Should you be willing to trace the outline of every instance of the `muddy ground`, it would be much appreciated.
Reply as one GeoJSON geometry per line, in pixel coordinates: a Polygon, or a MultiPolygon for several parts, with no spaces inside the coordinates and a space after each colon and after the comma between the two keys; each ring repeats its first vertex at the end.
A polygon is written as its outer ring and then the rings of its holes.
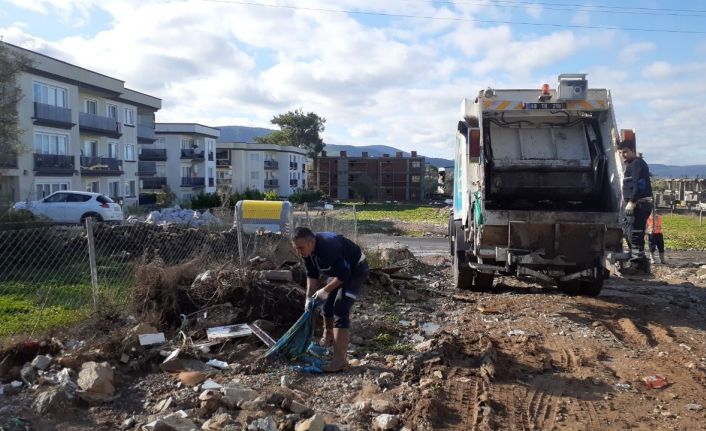
{"type": "Polygon", "coordinates": [[[170,350],[176,343],[151,350],[156,360],[137,370],[120,363],[114,351],[100,352],[100,344],[90,351],[111,363],[116,371],[116,398],[100,405],[81,402],[41,416],[31,404],[48,385],[42,384],[0,398],[0,429],[114,430],[121,429],[140,430],[145,424],[182,409],[200,430],[206,420],[220,413],[229,415],[221,428],[203,429],[258,430],[257,419],[270,417],[279,429],[294,429],[295,424],[315,413],[323,417],[329,430],[372,430],[381,415],[388,414],[397,425],[387,429],[428,430],[587,430],[654,429],[691,430],[706,429],[706,269],[698,268],[706,259],[704,252],[671,253],[671,264],[654,266],[655,277],[613,278],[607,282],[601,295],[595,298],[565,296],[552,288],[508,278],[498,279],[493,293],[453,291],[447,258],[431,256],[401,262],[402,272],[415,278],[410,280],[387,280],[370,286],[354,309],[355,332],[350,357],[352,367],[337,375],[303,374],[292,370],[289,362],[263,364],[257,360],[265,348],[255,339],[236,340],[220,347],[209,356],[230,362],[230,370],[208,372],[213,380],[224,385],[235,380],[261,394],[264,402],[231,407],[221,405],[216,412],[199,410],[199,390],[179,384],[177,376],[158,370],[159,350],[170,350]],[[278,392],[307,406],[311,411],[296,414],[284,406],[271,403],[271,393],[278,392]],[[174,400],[166,410],[156,411],[159,403],[170,396],[174,400]],[[656,375],[663,387],[653,388],[644,382],[656,375]],[[284,375],[288,388],[280,388],[284,375]]]}

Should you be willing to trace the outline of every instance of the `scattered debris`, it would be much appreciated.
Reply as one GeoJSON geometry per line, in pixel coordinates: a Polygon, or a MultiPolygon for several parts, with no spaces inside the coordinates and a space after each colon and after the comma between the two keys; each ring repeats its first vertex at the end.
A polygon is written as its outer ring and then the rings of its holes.
{"type": "Polygon", "coordinates": [[[704,407],[700,404],[690,403],[685,406],[687,410],[692,411],[698,412],[702,411],[704,407]]]}
{"type": "Polygon", "coordinates": [[[273,281],[278,281],[289,282],[293,281],[293,276],[291,271],[287,270],[263,270],[262,273],[264,277],[268,280],[273,281]]]}
{"type": "Polygon", "coordinates": [[[207,338],[211,340],[227,338],[235,338],[248,336],[253,334],[252,328],[246,324],[238,324],[234,325],[224,326],[209,328],[207,331],[207,338]]]}
{"type": "Polygon", "coordinates": [[[166,341],[164,333],[153,333],[149,334],[142,334],[138,335],[139,339],[140,346],[145,346],[164,343],[166,341]]]}
{"type": "Polygon", "coordinates": [[[219,369],[228,369],[230,365],[226,362],[215,359],[212,359],[208,361],[205,364],[219,369]]]}
{"type": "Polygon", "coordinates": [[[390,414],[382,414],[375,417],[373,421],[373,426],[375,430],[384,431],[393,430],[397,428],[399,421],[398,416],[390,414]]]}
{"type": "Polygon", "coordinates": [[[320,414],[316,414],[310,418],[301,421],[296,424],[295,431],[323,431],[325,426],[325,422],[323,416],[319,415],[320,414]]]}
{"type": "Polygon", "coordinates": [[[643,383],[649,388],[654,389],[658,389],[663,388],[669,385],[668,380],[663,375],[657,374],[647,376],[643,378],[643,383]]]}
{"type": "Polygon", "coordinates": [[[107,400],[113,395],[115,390],[113,384],[114,375],[113,370],[110,365],[106,362],[99,363],[91,361],[83,364],[77,380],[78,386],[89,396],[99,399],[107,400]]]}

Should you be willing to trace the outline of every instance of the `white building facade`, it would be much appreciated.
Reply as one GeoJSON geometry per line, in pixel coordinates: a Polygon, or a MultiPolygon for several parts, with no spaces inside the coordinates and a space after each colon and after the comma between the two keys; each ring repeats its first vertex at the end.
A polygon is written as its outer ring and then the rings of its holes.
{"type": "Polygon", "coordinates": [[[20,74],[17,83],[24,96],[17,107],[22,135],[23,152],[17,156],[0,158],[0,201],[5,204],[22,200],[37,200],[59,190],[82,190],[102,193],[125,205],[137,204],[139,195],[138,166],[137,159],[138,141],[146,142],[154,138],[154,115],[161,107],[161,99],[125,88],[124,82],[29,50],[6,44],[9,50],[27,56],[32,62],[31,68],[20,74]]]}
{"type": "Polygon", "coordinates": [[[248,189],[263,192],[276,191],[279,196],[287,197],[299,190],[306,188],[307,157],[305,149],[289,146],[282,146],[271,144],[217,142],[218,188],[225,192],[242,192],[248,189]]]}
{"type": "Polygon", "coordinates": [[[141,177],[143,192],[160,192],[165,184],[176,196],[178,201],[188,201],[193,197],[202,193],[212,193],[216,191],[216,139],[221,135],[218,129],[194,123],[157,123],[155,127],[156,135],[155,145],[141,145],[140,161],[144,163],[145,171],[141,177]],[[147,175],[147,168],[155,175],[147,175]],[[148,166],[146,162],[155,163],[148,166]]]}

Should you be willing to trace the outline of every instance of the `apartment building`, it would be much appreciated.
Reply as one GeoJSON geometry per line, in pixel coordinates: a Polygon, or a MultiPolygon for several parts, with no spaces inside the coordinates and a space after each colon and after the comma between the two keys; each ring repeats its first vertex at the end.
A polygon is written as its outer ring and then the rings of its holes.
{"type": "Polygon", "coordinates": [[[176,194],[178,201],[189,201],[193,196],[203,193],[211,193],[216,191],[216,164],[215,160],[216,140],[221,134],[218,129],[194,123],[156,123],[155,128],[155,134],[156,138],[153,144],[141,143],[139,157],[139,176],[143,195],[154,194],[163,191],[163,186],[167,185],[172,192],[176,194]]]}
{"type": "Polygon", "coordinates": [[[30,69],[20,75],[17,83],[25,95],[17,107],[20,125],[24,132],[21,137],[25,151],[16,158],[5,158],[0,167],[0,200],[8,202],[39,199],[58,190],[82,190],[103,193],[126,205],[136,204],[139,192],[137,151],[139,142],[148,142],[154,139],[154,115],[161,107],[161,99],[126,88],[123,81],[67,63],[57,59],[12,45],[4,44],[11,50],[27,56],[32,62],[30,69]]]}
{"type": "Polygon", "coordinates": [[[341,151],[339,155],[333,157],[324,151],[314,161],[314,165],[310,177],[314,187],[333,198],[342,199],[355,199],[363,197],[356,196],[353,185],[357,179],[363,176],[369,177],[374,186],[375,192],[372,199],[388,201],[420,201],[423,197],[422,180],[425,170],[425,158],[417,155],[417,151],[412,151],[409,157],[405,157],[402,152],[397,152],[395,158],[386,153],[381,157],[369,157],[368,152],[362,152],[361,157],[348,157],[347,151],[341,151]]]}
{"type": "Polygon", "coordinates": [[[256,190],[263,192],[276,191],[280,196],[285,197],[289,196],[298,190],[306,188],[307,162],[306,150],[297,147],[269,144],[222,142],[218,141],[217,146],[217,182],[219,189],[225,192],[241,192],[247,189],[256,190]]]}

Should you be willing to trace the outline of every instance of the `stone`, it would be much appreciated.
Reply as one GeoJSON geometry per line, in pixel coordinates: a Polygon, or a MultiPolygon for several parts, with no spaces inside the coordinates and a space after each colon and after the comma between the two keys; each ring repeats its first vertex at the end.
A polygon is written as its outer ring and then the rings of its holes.
{"type": "Polygon", "coordinates": [[[298,414],[303,414],[311,411],[308,407],[302,404],[295,400],[292,400],[289,406],[289,410],[293,413],[298,414]]]}
{"type": "Polygon", "coordinates": [[[381,253],[381,259],[385,261],[389,264],[395,263],[401,260],[410,259],[414,257],[413,253],[409,249],[407,246],[402,244],[398,242],[388,243],[379,245],[378,248],[381,253]]]}
{"type": "Polygon", "coordinates": [[[34,359],[31,364],[34,368],[41,370],[46,370],[46,369],[49,365],[51,362],[51,357],[44,355],[37,355],[34,359]]]}
{"type": "Polygon", "coordinates": [[[389,414],[381,414],[373,419],[373,427],[375,430],[382,431],[395,430],[399,422],[399,418],[397,416],[389,414]]]}
{"type": "Polygon", "coordinates": [[[41,416],[50,413],[56,413],[68,408],[71,404],[70,398],[65,391],[58,388],[51,388],[48,390],[40,393],[35,399],[32,406],[36,413],[41,416]]]}
{"type": "Polygon", "coordinates": [[[20,377],[28,386],[32,386],[36,381],[38,377],[37,371],[29,362],[23,365],[20,371],[20,377]]]}
{"type": "Polygon", "coordinates": [[[222,413],[217,415],[206,421],[203,425],[201,429],[204,431],[221,431],[234,420],[230,415],[226,413],[222,413]]]}
{"type": "Polygon", "coordinates": [[[419,353],[423,353],[432,351],[433,349],[434,343],[434,339],[430,339],[419,343],[414,346],[414,350],[419,353]]]}
{"type": "Polygon", "coordinates": [[[320,414],[316,414],[308,419],[303,420],[297,423],[295,427],[295,431],[323,431],[325,426],[325,422],[323,416],[319,415],[320,414]]]}
{"type": "Polygon", "coordinates": [[[286,375],[282,375],[280,379],[280,386],[284,388],[290,388],[292,385],[292,380],[290,376],[286,375]]]}
{"type": "Polygon", "coordinates": [[[257,392],[238,383],[230,383],[225,385],[222,389],[224,395],[223,400],[229,407],[233,407],[244,401],[249,401],[253,400],[259,396],[257,392]]]}
{"type": "Polygon", "coordinates": [[[395,409],[392,402],[386,399],[382,398],[376,398],[371,401],[371,407],[374,412],[379,413],[393,413],[395,409]]]}
{"type": "Polygon", "coordinates": [[[112,396],[114,392],[113,380],[114,376],[113,370],[107,362],[98,363],[91,361],[83,364],[77,380],[78,386],[83,390],[87,392],[91,392],[105,395],[112,396]]]}
{"type": "Polygon", "coordinates": [[[364,341],[362,337],[357,335],[352,335],[350,339],[350,342],[353,344],[359,345],[363,344],[364,341]]]}
{"type": "Polygon", "coordinates": [[[181,382],[185,385],[190,386],[194,386],[199,384],[205,381],[207,377],[204,373],[197,371],[186,371],[179,373],[178,377],[181,382]]]}
{"type": "Polygon", "coordinates": [[[131,417],[127,419],[122,422],[122,429],[127,429],[132,428],[135,424],[135,419],[131,417]]]}
{"type": "Polygon", "coordinates": [[[219,384],[211,379],[207,379],[206,382],[205,380],[201,386],[202,391],[203,390],[210,389],[215,389],[220,390],[223,386],[219,384]]]}
{"type": "Polygon", "coordinates": [[[354,409],[363,413],[368,413],[372,408],[372,402],[369,400],[359,400],[361,401],[357,401],[354,405],[354,409]]]}
{"type": "Polygon", "coordinates": [[[390,372],[383,372],[375,380],[377,385],[381,388],[388,388],[392,387],[394,378],[394,374],[390,372]]]}
{"type": "Polygon", "coordinates": [[[166,410],[171,406],[173,402],[173,397],[169,397],[165,399],[156,404],[153,410],[156,413],[162,412],[166,410]]]}
{"type": "Polygon", "coordinates": [[[272,417],[268,416],[263,418],[258,419],[250,423],[247,428],[248,431],[277,431],[278,428],[276,423],[272,417]]]}
{"type": "Polygon", "coordinates": [[[153,431],[193,431],[198,429],[197,425],[194,422],[180,414],[176,413],[164,417],[156,421],[153,426],[153,431]]]}
{"type": "Polygon", "coordinates": [[[257,397],[253,400],[248,400],[242,401],[238,404],[241,409],[244,410],[257,411],[263,409],[266,403],[265,399],[261,397],[257,397]]]}
{"type": "Polygon", "coordinates": [[[698,412],[702,411],[704,407],[700,404],[690,403],[685,406],[687,410],[698,412]]]}

